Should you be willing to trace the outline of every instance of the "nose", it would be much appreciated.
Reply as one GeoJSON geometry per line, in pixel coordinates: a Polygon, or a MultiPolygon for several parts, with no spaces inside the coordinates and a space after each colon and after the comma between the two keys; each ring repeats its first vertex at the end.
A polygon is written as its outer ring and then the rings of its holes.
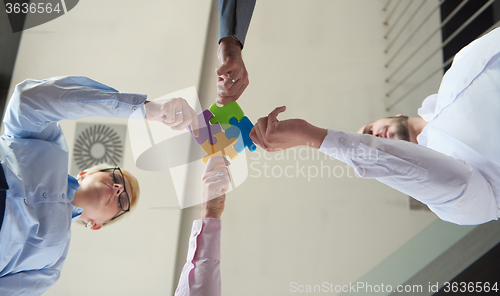
{"type": "Polygon", "coordinates": [[[124,191],[124,186],[121,184],[114,184],[113,186],[115,194],[118,196],[119,195],[124,191]]]}

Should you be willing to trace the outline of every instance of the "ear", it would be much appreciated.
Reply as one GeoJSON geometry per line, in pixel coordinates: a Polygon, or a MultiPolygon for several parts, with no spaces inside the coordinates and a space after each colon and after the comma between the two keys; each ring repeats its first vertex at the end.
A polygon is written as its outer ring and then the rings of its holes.
{"type": "Polygon", "coordinates": [[[94,230],[98,230],[103,226],[101,224],[97,224],[97,223],[93,225],[90,229],[94,230]]]}
{"type": "Polygon", "coordinates": [[[85,171],[81,171],[77,176],[77,180],[80,181],[82,181],[85,177],[86,173],[85,171]]]}

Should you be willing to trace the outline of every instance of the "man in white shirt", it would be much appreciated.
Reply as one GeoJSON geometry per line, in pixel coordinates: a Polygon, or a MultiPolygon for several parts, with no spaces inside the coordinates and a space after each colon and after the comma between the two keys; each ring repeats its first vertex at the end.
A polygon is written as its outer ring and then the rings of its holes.
{"type": "Polygon", "coordinates": [[[285,106],[277,108],[266,117],[259,119],[250,136],[255,143],[269,151],[274,151],[301,145],[310,146],[353,166],[359,175],[366,178],[373,178],[423,202],[443,220],[459,224],[479,224],[498,219],[500,199],[500,97],[500,29],[496,29],[466,46],[456,55],[452,66],[444,76],[437,94],[427,97],[418,111],[421,118],[408,118],[401,116],[385,118],[369,124],[360,129],[360,134],[320,128],[314,126],[301,119],[278,121],[277,115],[285,110],[285,106]]]}

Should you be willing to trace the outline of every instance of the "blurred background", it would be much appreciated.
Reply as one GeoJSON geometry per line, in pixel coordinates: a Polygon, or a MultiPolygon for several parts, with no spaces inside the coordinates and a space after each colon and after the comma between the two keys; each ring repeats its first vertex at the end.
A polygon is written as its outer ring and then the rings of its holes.
{"type": "MultiPolygon", "coordinates": [[[[498,247],[500,226],[496,221],[479,226],[459,226],[441,221],[423,205],[375,180],[361,179],[346,165],[311,149],[299,147],[283,153],[268,153],[260,149],[247,155],[248,179],[228,195],[223,219],[221,271],[224,295],[285,295],[302,294],[299,287],[332,285],[331,295],[346,294],[334,287],[359,283],[423,288],[417,295],[433,295],[428,286],[449,281],[486,281],[488,276],[498,276],[498,247]]],[[[355,131],[367,122],[401,113],[417,117],[417,110],[424,98],[437,92],[442,75],[459,49],[497,25],[499,1],[409,0],[274,0],[257,1],[242,55],[249,74],[250,85],[237,102],[253,123],[280,105],[288,106],[279,119],[302,118],[318,126],[340,130],[355,131]]],[[[13,34],[7,15],[1,11],[1,98],[6,102],[16,84],[27,78],[42,79],[55,76],[74,75],[86,76],[122,91],[144,93],[151,99],[189,87],[196,86],[202,109],[208,108],[216,98],[217,36],[218,23],[217,0],[169,0],[161,1],[83,0],[57,19],[13,34]]],[[[123,131],[121,164],[138,178],[141,185],[141,198],[136,209],[120,222],[97,231],[89,231],[79,224],[73,224],[71,247],[59,281],[45,295],[173,295],[185,258],[192,221],[200,217],[200,206],[180,210],[169,171],[144,171],[135,166],[128,134],[123,131]]],[[[126,119],[86,118],[80,121],[61,121],[73,159],[78,149],[78,138],[83,124],[117,126],[117,132],[128,124],[126,119]]],[[[394,291],[379,292],[375,295],[393,295],[394,291]]],[[[374,295],[361,289],[356,295],[374,295]]]]}

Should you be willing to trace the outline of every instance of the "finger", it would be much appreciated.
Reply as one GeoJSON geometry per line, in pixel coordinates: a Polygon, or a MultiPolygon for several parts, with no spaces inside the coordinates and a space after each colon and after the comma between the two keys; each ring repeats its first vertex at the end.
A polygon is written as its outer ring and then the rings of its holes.
{"type": "Polygon", "coordinates": [[[218,78],[217,84],[217,88],[220,95],[234,95],[235,92],[242,87],[246,87],[249,83],[248,74],[236,72],[231,75],[224,75],[218,78]]]}
{"type": "Polygon", "coordinates": [[[230,177],[228,171],[226,167],[221,167],[219,168],[209,172],[204,176],[203,181],[206,183],[215,183],[222,184],[229,183],[230,179],[230,177]]]}
{"type": "Polygon", "coordinates": [[[235,83],[232,83],[231,80],[226,79],[226,80],[218,82],[217,90],[218,92],[218,96],[222,97],[229,96],[233,96],[242,88],[244,89],[249,84],[244,80],[243,79],[235,81],[235,83]],[[226,82],[229,81],[229,83],[226,82]]]}
{"type": "Polygon", "coordinates": [[[164,124],[168,125],[174,122],[176,117],[175,114],[176,110],[175,106],[177,105],[171,103],[171,101],[165,103],[164,104],[161,108],[161,112],[162,116],[161,115],[161,120],[164,124]]]}
{"type": "Polygon", "coordinates": [[[191,123],[188,127],[189,131],[192,132],[195,137],[199,137],[199,124],[198,117],[195,111],[191,108],[190,108],[189,112],[190,112],[193,119],[191,123]]]}
{"type": "Polygon", "coordinates": [[[286,106],[282,106],[274,109],[267,117],[267,122],[266,133],[271,135],[276,128],[277,124],[279,123],[278,116],[281,112],[285,112],[286,108],[286,106]]]}
{"type": "Polygon", "coordinates": [[[217,96],[216,101],[220,104],[221,104],[225,105],[237,100],[242,94],[248,85],[248,82],[243,82],[239,84],[239,89],[237,85],[233,87],[229,90],[223,90],[219,89],[218,98],[217,96]]]}
{"type": "Polygon", "coordinates": [[[213,156],[208,160],[203,174],[206,175],[207,175],[207,173],[212,171],[215,170],[218,165],[221,165],[226,166],[228,162],[227,162],[223,156],[213,156]]]}
{"type": "Polygon", "coordinates": [[[235,63],[221,63],[218,68],[216,68],[215,72],[217,76],[221,76],[225,74],[233,74],[229,72],[235,71],[234,70],[235,66],[235,63]]]}
{"type": "Polygon", "coordinates": [[[185,114],[183,109],[183,104],[178,101],[174,104],[171,105],[173,106],[169,108],[169,112],[166,119],[164,121],[165,124],[174,129],[180,129],[175,127],[179,126],[184,120],[185,114]],[[173,119],[172,121],[172,117],[173,115],[173,119]]]}
{"type": "Polygon", "coordinates": [[[216,168],[211,172],[214,174],[214,175],[221,179],[223,178],[229,180],[229,172],[227,166],[221,166],[216,168]]]}
{"type": "Polygon", "coordinates": [[[228,104],[235,101],[239,99],[239,98],[242,94],[246,88],[248,84],[244,84],[233,96],[225,97],[219,97],[217,101],[221,104],[228,104]]]}
{"type": "MultiPolygon", "coordinates": [[[[183,120],[179,119],[180,123],[174,127],[178,130],[182,130],[187,128],[192,122],[194,120],[193,115],[194,111],[192,114],[190,109],[191,109],[189,105],[185,104],[182,108],[182,113],[178,115],[182,115],[182,119],[183,120]]],[[[176,120],[177,122],[177,117],[176,120]]]]}
{"type": "Polygon", "coordinates": [[[257,139],[256,143],[259,143],[259,146],[265,149],[267,149],[266,141],[264,140],[265,136],[265,132],[267,127],[265,123],[267,122],[267,118],[265,117],[259,119],[254,127],[256,132],[255,134],[256,134],[257,139]]]}
{"type": "MultiPolygon", "coordinates": [[[[230,182],[221,179],[213,182],[211,181],[204,181],[203,183],[204,187],[202,200],[205,202],[215,199],[222,196],[223,198],[217,201],[220,202],[224,202],[225,198],[224,194],[230,189],[230,182]]],[[[218,205],[215,204],[211,204],[213,205],[206,204],[205,206],[211,207],[216,206],[218,205]]]]}
{"type": "Polygon", "coordinates": [[[241,87],[242,83],[241,81],[236,81],[233,83],[231,79],[218,79],[217,86],[217,91],[219,96],[232,96],[236,91],[238,89],[241,87]]]}
{"type": "Polygon", "coordinates": [[[250,139],[257,145],[261,147],[261,143],[259,138],[256,133],[257,133],[256,130],[255,125],[250,132],[249,135],[250,139]]]}
{"type": "Polygon", "coordinates": [[[227,158],[225,156],[224,159],[225,165],[219,164],[216,165],[216,169],[220,167],[226,167],[230,165],[231,165],[231,164],[227,158]]]}
{"type": "Polygon", "coordinates": [[[228,90],[235,87],[240,87],[240,84],[245,81],[241,78],[243,78],[242,76],[235,72],[233,72],[232,75],[227,75],[227,77],[220,83],[224,84],[222,85],[222,89],[224,89],[228,90]]]}
{"type": "Polygon", "coordinates": [[[241,84],[238,86],[233,87],[229,90],[221,90],[218,92],[218,96],[216,100],[218,103],[223,104],[227,104],[231,102],[236,101],[243,92],[244,88],[241,84]]]}
{"type": "Polygon", "coordinates": [[[230,181],[221,179],[215,182],[207,182],[206,184],[207,192],[206,197],[207,201],[210,200],[214,199],[223,195],[228,191],[229,191],[230,185],[230,181]]]}
{"type": "Polygon", "coordinates": [[[282,106],[274,109],[268,116],[267,129],[265,130],[269,131],[269,129],[272,129],[279,120],[277,119],[278,115],[286,110],[286,106],[282,106]]]}
{"type": "Polygon", "coordinates": [[[175,118],[173,122],[169,122],[169,117],[166,117],[168,118],[162,120],[164,124],[175,130],[178,130],[177,126],[181,123],[182,123],[184,117],[182,112],[177,114],[171,115],[172,116],[175,118]]]}
{"type": "Polygon", "coordinates": [[[268,121],[269,121],[268,117],[264,117],[259,119],[257,123],[258,123],[260,135],[260,140],[263,148],[267,151],[271,148],[270,142],[269,140],[271,136],[273,135],[269,134],[268,121]]]}
{"type": "Polygon", "coordinates": [[[230,185],[230,176],[228,171],[226,167],[222,167],[207,173],[202,180],[203,183],[210,188],[209,191],[214,192],[221,193],[219,190],[222,188],[226,188],[226,191],[221,192],[224,193],[226,192],[230,185]]]}

